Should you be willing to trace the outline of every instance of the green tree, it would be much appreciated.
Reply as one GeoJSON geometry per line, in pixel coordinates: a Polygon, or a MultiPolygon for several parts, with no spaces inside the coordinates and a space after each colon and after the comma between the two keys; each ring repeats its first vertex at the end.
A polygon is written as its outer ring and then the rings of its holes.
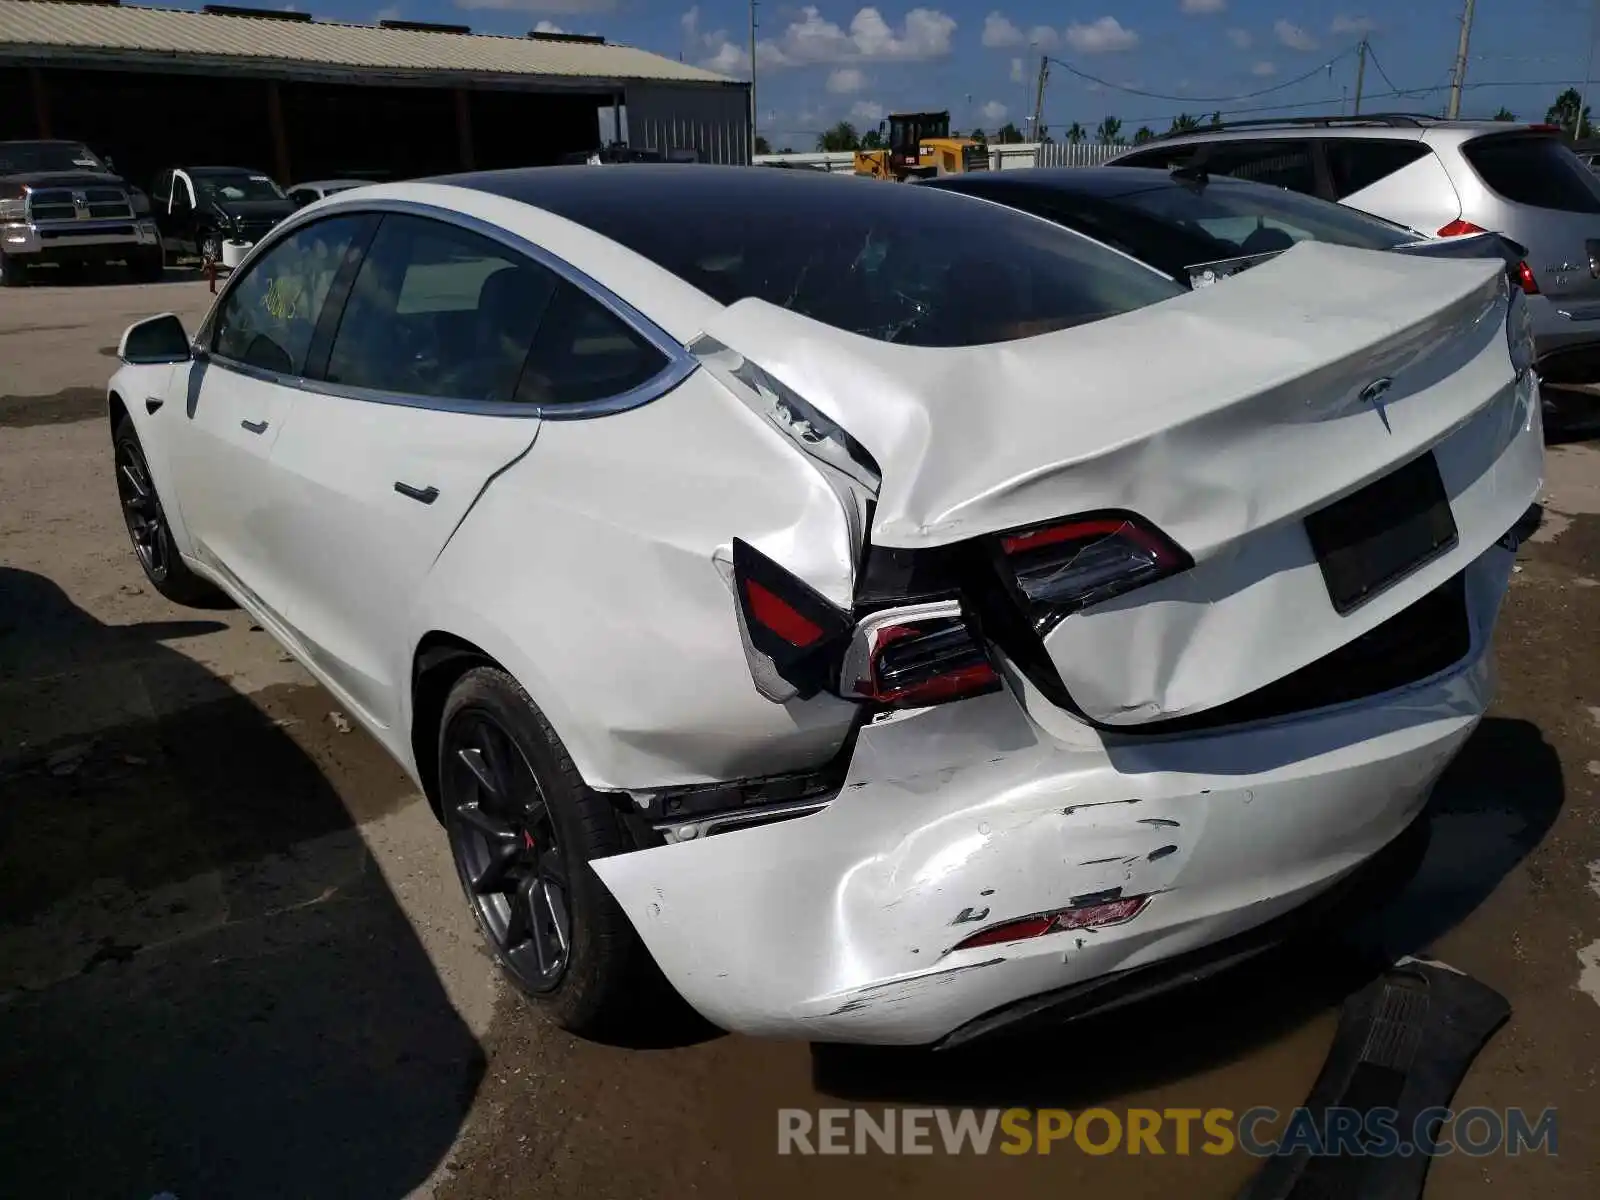
{"type": "Polygon", "coordinates": [[[1144,145],[1155,139],[1156,135],[1153,129],[1147,126],[1141,126],[1135,133],[1133,139],[1133,145],[1144,145]]]}
{"type": "Polygon", "coordinates": [[[1095,139],[1097,144],[1105,146],[1121,144],[1123,140],[1121,134],[1122,123],[1120,119],[1109,115],[1104,118],[1096,130],[1095,139]]]}
{"type": "Polygon", "coordinates": [[[1200,127],[1200,118],[1186,113],[1179,113],[1172,121],[1168,132],[1173,134],[1190,132],[1196,130],[1200,127]]]}
{"type": "Polygon", "coordinates": [[[988,138],[986,133],[982,128],[977,128],[972,131],[970,135],[970,139],[980,144],[988,145],[988,138]]]}
{"type": "Polygon", "coordinates": [[[1506,107],[1501,106],[1494,115],[1493,120],[1499,122],[1515,122],[1517,118],[1515,114],[1506,107]]]}
{"type": "Polygon", "coordinates": [[[1001,144],[1015,144],[1023,142],[1024,138],[1021,132],[1013,123],[1008,121],[1002,125],[996,133],[994,140],[1001,144]]]}
{"type": "Polygon", "coordinates": [[[1078,122],[1074,121],[1068,128],[1065,136],[1068,143],[1075,145],[1080,144],[1085,141],[1088,135],[1083,126],[1078,122]]]}
{"type": "Polygon", "coordinates": [[[861,139],[856,129],[850,122],[842,120],[818,136],[816,145],[817,151],[828,152],[854,151],[861,148],[861,139]]]}
{"type": "Polygon", "coordinates": [[[1570,137],[1585,138],[1592,135],[1593,127],[1590,122],[1590,107],[1582,104],[1582,97],[1576,88],[1568,88],[1559,95],[1554,103],[1547,111],[1545,118],[1547,123],[1560,126],[1570,137]],[[1580,119],[1580,105],[1582,110],[1580,119]]]}
{"type": "Polygon", "coordinates": [[[1214,129],[1222,127],[1223,123],[1220,111],[1212,113],[1209,122],[1209,126],[1214,129]]]}
{"type": "Polygon", "coordinates": [[[785,145],[779,152],[786,155],[795,153],[793,147],[785,145]]]}
{"type": "Polygon", "coordinates": [[[767,155],[772,153],[771,147],[767,138],[758,134],[755,139],[755,153],[758,155],[767,155]]]}
{"type": "Polygon", "coordinates": [[[881,128],[874,128],[862,136],[860,145],[862,149],[870,150],[883,149],[887,144],[881,128]]]}

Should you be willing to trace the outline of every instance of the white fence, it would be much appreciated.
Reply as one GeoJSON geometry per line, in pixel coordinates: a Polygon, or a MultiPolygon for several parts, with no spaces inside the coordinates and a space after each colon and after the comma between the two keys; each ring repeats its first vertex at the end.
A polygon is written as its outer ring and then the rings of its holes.
{"type": "MultiPolygon", "coordinates": [[[[1087,166],[1098,165],[1127,148],[1123,146],[1105,146],[1088,143],[1015,143],[990,145],[989,152],[991,170],[1025,169],[1040,166],[1087,166]]],[[[853,171],[854,154],[847,151],[757,155],[754,160],[757,165],[789,165],[797,167],[824,168],[832,173],[848,174],[853,171]]]]}

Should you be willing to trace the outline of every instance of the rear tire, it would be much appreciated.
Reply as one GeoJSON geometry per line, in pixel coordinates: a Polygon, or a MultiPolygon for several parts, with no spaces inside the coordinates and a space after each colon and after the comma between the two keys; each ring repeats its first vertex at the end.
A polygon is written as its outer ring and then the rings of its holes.
{"type": "Polygon", "coordinates": [[[594,872],[591,861],[636,847],[618,812],[607,798],[587,787],[554,730],[521,686],[502,669],[483,665],[467,671],[450,692],[440,720],[438,793],[451,850],[469,906],[494,956],[511,980],[565,1029],[584,1036],[631,1035],[652,1022],[651,1003],[670,999],[670,991],[627,917],[594,872]]]}
{"type": "Polygon", "coordinates": [[[27,266],[23,261],[0,250],[0,287],[16,287],[27,286],[27,266]]]}
{"type": "Polygon", "coordinates": [[[113,434],[114,464],[119,495],[132,547],[148,581],[167,599],[192,608],[222,608],[231,604],[218,588],[189,570],[176,547],[136,431],[130,419],[125,416],[117,422],[113,434]]]}

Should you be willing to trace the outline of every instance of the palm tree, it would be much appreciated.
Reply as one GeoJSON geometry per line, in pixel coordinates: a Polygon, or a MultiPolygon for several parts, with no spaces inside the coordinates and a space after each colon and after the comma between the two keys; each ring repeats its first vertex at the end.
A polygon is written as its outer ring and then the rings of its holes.
{"type": "Polygon", "coordinates": [[[1184,133],[1196,130],[1200,127],[1200,118],[1186,113],[1181,113],[1172,119],[1169,133],[1184,133]]]}
{"type": "Polygon", "coordinates": [[[1136,132],[1133,139],[1133,144],[1138,145],[1142,145],[1154,140],[1156,136],[1154,130],[1147,126],[1141,126],[1136,132]]]}
{"type": "Polygon", "coordinates": [[[1506,107],[1501,106],[1494,115],[1493,120],[1499,122],[1516,122],[1516,115],[1506,107]]]}
{"type": "Polygon", "coordinates": [[[1065,135],[1068,143],[1074,145],[1080,144],[1086,140],[1087,134],[1083,126],[1079,123],[1075,121],[1069,127],[1065,135]]]}
{"type": "Polygon", "coordinates": [[[1221,112],[1217,111],[1212,114],[1209,122],[1210,128],[1221,128],[1223,124],[1221,112]]]}
{"type": "Polygon", "coordinates": [[[1101,145],[1113,145],[1122,143],[1121,132],[1122,123],[1119,118],[1112,116],[1106,116],[1097,128],[1095,136],[1097,143],[1101,145]]]}
{"type": "Polygon", "coordinates": [[[1589,118],[1590,112],[1589,107],[1583,104],[1582,97],[1576,88],[1566,88],[1547,111],[1545,119],[1547,123],[1558,125],[1572,137],[1583,138],[1591,135],[1592,129],[1589,118]],[[1580,106],[1582,111],[1580,120],[1579,112],[1580,106]]]}

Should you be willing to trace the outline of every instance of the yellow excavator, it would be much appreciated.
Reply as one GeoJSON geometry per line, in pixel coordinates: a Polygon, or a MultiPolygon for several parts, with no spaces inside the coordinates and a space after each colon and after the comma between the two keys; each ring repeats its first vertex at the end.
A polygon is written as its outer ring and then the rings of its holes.
{"type": "Polygon", "coordinates": [[[970,138],[950,136],[950,114],[945,112],[891,114],[888,118],[888,144],[886,148],[855,151],[854,170],[855,175],[900,182],[907,179],[966,173],[990,169],[988,148],[970,138]]]}

